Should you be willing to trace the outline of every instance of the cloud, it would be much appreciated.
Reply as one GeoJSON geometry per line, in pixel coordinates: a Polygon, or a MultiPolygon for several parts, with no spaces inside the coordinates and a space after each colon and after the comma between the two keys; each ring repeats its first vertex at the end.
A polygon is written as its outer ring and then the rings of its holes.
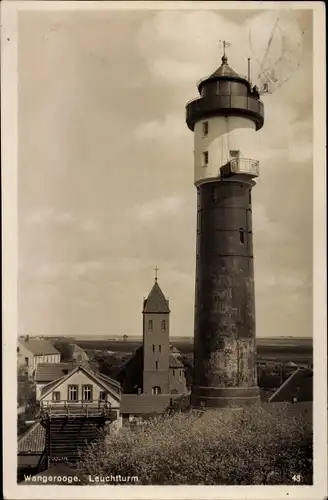
{"type": "MultiPolygon", "coordinates": [[[[160,266],[160,282],[165,293],[171,297],[173,334],[191,334],[193,329],[196,217],[196,191],[193,186],[192,144],[193,134],[187,129],[184,118],[184,103],[197,95],[196,82],[220,66],[222,52],[217,41],[225,38],[234,44],[228,52],[230,66],[242,75],[247,73],[247,57],[252,57],[252,78],[257,76],[256,56],[248,46],[248,29],[250,25],[264,48],[275,18],[241,10],[237,16],[221,11],[184,11],[101,13],[101,21],[85,13],[71,13],[59,18],[60,33],[52,32],[47,43],[42,43],[44,34],[54,22],[54,13],[30,14],[20,25],[20,74],[20,126],[21,134],[19,158],[20,206],[20,283],[19,287],[20,325],[21,329],[58,334],[141,332],[141,301],[152,286],[154,265],[160,266]],[[37,61],[34,71],[30,71],[30,60],[37,61]]],[[[311,204],[309,182],[312,141],[312,50],[310,36],[300,69],[273,94],[264,96],[265,122],[263,129],[249,138],[249,149],[260,162],[261,175],[253,194],[253,213],[255,269],[260,334],[284,334],[291,325],[307,333],[306,321],[310,316],[310,292],[303,275],[311,275],[311,204]],[[295,301],[295,314],[291,319],[287,304],[291,295],[295,301]]],[[[270,57],[281,49],[281,39],[276,39],[270,57]]],[[[311,18],[307,15],[307,25],[311,31],[311,18]]]]}
{"type": "Polygon", "coordinates": [[[173,136],[176,140],[182,137],[187,136],[188,132],[184,121],[182,117],[181,113],[173,113],[165,116],[163,119],[155,120],[139,124],[136,128],[134,132],[134,136],[138,139],[158,139],[164,142],[168,140],[171,141],[173,136]]]}
{"type": "Polygon", "coordinates": [[[26,215],[25,219],[27,223],[32,225],[47,224],[56,224],[63,225],[70,224],[75,222],[75,218],[71,213],[63,212],[58,212],[51,208],[41,208],[26,215]]]}
{"type": "Polygon", "coordinates": [[[157,13],[149,19],[145,19],[141,26],[137,36],[137,42],[140,52],[145,59],[151,72],[155,75],[170,83],[179,84],[194,83],[203,75],[210,71],[215,60],[219,61],[218,38],[240,40],[240,27],[226,20],[222,15],[209,11],[163,11],[157,13]]]}
{"type": "Polygon", "coordinates": [[[161,198],[161,199],[152,200],[144,203],[138,207],[136,212],[139,219],[144,222],[150,222],[162,217],[172,216],[180,212],[186,201],[185,197],[181,195],[172,195],[170,196],[161,198]]]}

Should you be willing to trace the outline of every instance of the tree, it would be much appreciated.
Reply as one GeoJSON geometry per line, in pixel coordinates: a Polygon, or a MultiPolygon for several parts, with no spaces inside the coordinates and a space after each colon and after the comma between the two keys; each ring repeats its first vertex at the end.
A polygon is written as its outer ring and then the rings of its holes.
{"type": "Polygon", "coordinates": [[[183,364],[185,369],[186,380],[186,384],[189,389],[192,385],[193,373],[193,357],[192,353],[187,355],[183,355],[179,357],[179,358],[183,364]]]}
{"type": "Polygon", "coordinates": [[[178,413],[152,418],[131,430],[127,428],[117,435],[109,434],[101,441],[87,448],[78,465],[78,473],[88,475],[122,475],[139,477],[136,484],[169,485],[185,484],[192,485],[229,485],[294,484],[293,477],[297,472],[302,478],[302,484],[312,484],[312,425],[309,419],[300,413],[293,417],[286,406],[271,406],[270,411],[260,407],[250,408],[237,411],[227,409],[223,411],[178,413]]]}
{"type": "Polygon", "coordinates": [[[89,357],[89,361],[90,366],[97,371],[114,379],[122,366],[124,362],[123,358],[118,355],[114,355],[104,352],[94,352],[94,354],[89,357]]]}
{"type": "Polygon", "coordinates": [[[57,340],[54,342],[54,346],[61,354],[61,361],[64,362],[68,362],[73,360],[74,346],[74,345],[70,343],[66,340],[57,340]]]}
{"type": "Polygon", "coordinates": [[[19,406],[23,406],[34,407],[36,406],[36,386],[35,382],[27,377],[23,367],[18,367],[17,388],[17,401],[19,406]]]}

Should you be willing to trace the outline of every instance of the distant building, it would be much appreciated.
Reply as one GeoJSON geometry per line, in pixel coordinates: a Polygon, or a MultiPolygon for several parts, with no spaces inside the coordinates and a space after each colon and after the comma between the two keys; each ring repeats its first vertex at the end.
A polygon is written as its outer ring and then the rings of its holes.
{"type": "Polygon", "coordinates": [[[72,356],[73,360],[79,363],[82,362],[88,361],[88,356],[84,350],[79,346],[77,344],[73,344],[72,347],[72,356]]]}
{"type": "Polygon", "coordinates": [[[25,474],[34,474],[46,467],[45,458],[46,436],[45,429],[38,420],[24,433],[18,437],[17,458],[17,463],[18,481],[22,480],[25,474]]]}
{"type": "Polygon", "coordinates": [[[18,367],[22,369],[27,373],[29,377],[32,377],[36,368],[39,363],[59,363],[61,359],[60,352],[48,341],[42,338],[26,338],[24,339],[20,338],[18,342],[17,351],[17,357],[18,367]]]}
{"type": "Polygon", "coordinates": [[[66,375],[75,368],[76,364],[75,362],[67,362],[65,363],[39,363],[36,368],[34,379],[36,383],[36,400],[39,401],[41,396],[41,391],[46,385],[55,380],[59,379],[65,375],[66,375]]]}
{"type": "MultiPolygon", "coordinates": [[[[143,306],[143,343],[125,363],[119,373],[117,377],[122,385],[124,394],[134,395],[133,394],[152,396],[169,395],[181,395],[187,393],[185,370],[184,366],[180,359],[180,354],[178,350],[170,345],[170,315],[169,302],[164,295],[160,287],[156,278],[153,286],[148,296],[144,301],[143,306]]],[[[132,397],[134,407],[139,403],[132,397]]]]}
{"type": "Polygon", "coordinates": [[[294,403],[313,402],[313,371],[310,369],[299,368],[294,371],[274,393],[269,399],[269,403],[289,402],[294,403]]]}
{"type": "MultiPolygon", "coordinates": [[[[39,399],[41,408],[51,408],[54,412],[64,404],[65,405],[81,403],[87,408],[92,408],[87,404],[92,404],[100,406],[105,402],[110,403],[112,410],[117,412],[117,417],[119,417],[119,404],[121,397],[121,393],[120,384],[112,379],[100,373],[95,373],[87,363],[83,363],[75,366],[62,376],[51,381],[40,389],[40,395],[39,399]]],[[[43,377],[40,373],[39,379],[43,377]]]]}

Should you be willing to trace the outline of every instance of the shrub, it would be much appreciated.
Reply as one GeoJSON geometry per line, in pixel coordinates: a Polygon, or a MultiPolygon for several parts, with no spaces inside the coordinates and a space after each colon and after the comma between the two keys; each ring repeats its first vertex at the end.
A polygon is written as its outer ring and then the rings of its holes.
{"type": "Polygon", "coordinates": [[[177,413],[151,419],[133,430],[123,428],[118,435],[109,435],[99,443],[90,446],[85,452],[78,466],[79,474],[105,475],[138,476],[139,480],[138,484],[176,485],[180,484],[235,485],[294,484],[292,479],[295,474],[301,474],[303,484],[312,484],[312,424],[302,415],[292,415],[285,404],[281,407],[271,405],[270,411],[264,408],[252,408],[241,410],[228,410],[199,413],[177,413]]]}

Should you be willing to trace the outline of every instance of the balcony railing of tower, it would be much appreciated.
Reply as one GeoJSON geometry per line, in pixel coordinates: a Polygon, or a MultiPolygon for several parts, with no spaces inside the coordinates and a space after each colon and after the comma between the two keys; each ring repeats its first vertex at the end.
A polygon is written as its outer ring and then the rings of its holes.
{"type": "Polygon", "coordinates": [[[262,101],[256,97],[234,94],[215,94],[205,97],[200,97],[190,100],[186,105],[186,120],[189,127],[193,129],[195,122],[209,116],[216,115],[220,109],[220,114],[237,114],[251,116],[256,122],[256,130],[260,129],[263,125],[264,119],[264,106],[262,101]]]}
{"type": "Polygon", "coordinates": [[[236,94],[216,94],[216,96],[203,97],[199,96],[188,101],[186,105],[186,108],[191,104],[195,102],[199,104],[196,107],[204,109],[203,103],[206,101],[217,101],[220,103],[220,107],[239,107],[239,103],[248,103],[248,101],[252,101],[252,105],[248,108],[248,106],[241,106],[244,107],[256,111],[260,109],[263,114],[264,106],[263,101],[255,97],[236,94]],[[257,106],[253,105],[254,100],[257,104],[257,106]],[[201,102],[202,106],[199,106],[201,102]]]}
{"type": "Polygon", "coordinates": [[[88,416],[110,416],[110,414],[116,415],[115,409],[113,409],[108,401],[89,401],[79,400],[75,401],[59,400],[57,401],[43,401],[40,405],[40,414],[48,416],[51,418],[51,416],[88,416]]]}
{"type": "Polygon", "coordinates": [[[230,160],[227,164],[221,167],[221,173],[223,177],[228,177],[232,175],[239,174],[244,174],[248,175],[252,177],[259,177],[259,161],[253,159],[240,157],[238,158],[234,158],[230,160]]]}

